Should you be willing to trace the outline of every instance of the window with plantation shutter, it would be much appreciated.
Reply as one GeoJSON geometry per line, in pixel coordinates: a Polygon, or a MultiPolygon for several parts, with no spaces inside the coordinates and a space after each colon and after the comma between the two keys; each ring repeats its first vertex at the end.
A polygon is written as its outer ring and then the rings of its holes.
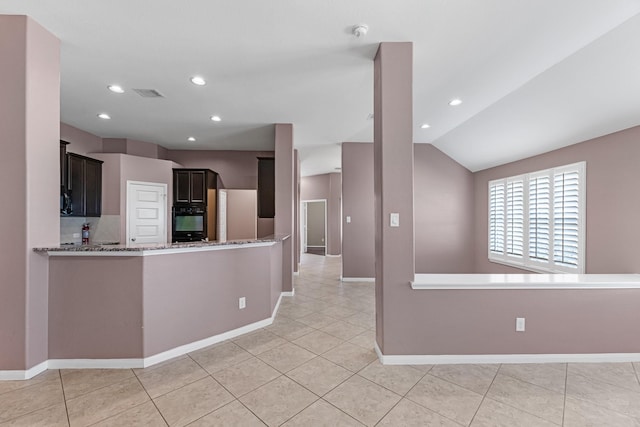
{"type": "Polygon", "coordinates": [[[585,162],[579,163],[489,182],[489,252],[489,260],[541,272],[553,272],[584,273],[585,177],[585,162]]]}

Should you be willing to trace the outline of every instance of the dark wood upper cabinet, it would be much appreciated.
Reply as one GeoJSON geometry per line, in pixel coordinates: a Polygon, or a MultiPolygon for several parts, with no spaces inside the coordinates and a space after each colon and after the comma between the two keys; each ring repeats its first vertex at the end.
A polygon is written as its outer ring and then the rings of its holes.
{"type": "Polygon", "coordinates": [[[258,217],[263,218],[273,218],[275,215],[275,158],[258,157],[258,217]]]}
{"type": "Polygon", "coordinates": [[[67,159],[66,146],[70,143],[60,140],[60,184],[62,188],[62,191],[65,191],[67,182],[67,159]]]}
{"type": "Polygon", "coordinates": [[[101,215],[102,183],[102,161],[78,155],[70,152],[67,156],[67,191],[71,201],[71,213],[65,216],[80,217],[98,217],[101,215]]]}
{"type": "Polygon", "coordinates": [[[173,169],[174,183],[174,197],[173,201],[174,205],[187,204],[202,204],[204,205],[208,203],[208,189],[217,189],[217,183],[218,177],[216,172],[206,169],[173,169]]]}
{"type": "Polygon", "coordinates": [[[205,203],[207,196],[207,189],[206,182],[205,171],[191,171],[191,203],[205,203]]]}
{"type": "Polygon", "coordinates": [[[183,171],[174,169],[174,203],[190,203],[191,197],[191,182],[190,177],[191,175],[189,171],[183,171]]]}
{"type": "Polygon", "coordinates": [[[97,217],[101,216],[101,203],[102,199],[101,195],[102,185],[102,162],[87,159],[85,162],[85,204],[86,208],[85,212],[85,216],[90,217],[97,217]]]}

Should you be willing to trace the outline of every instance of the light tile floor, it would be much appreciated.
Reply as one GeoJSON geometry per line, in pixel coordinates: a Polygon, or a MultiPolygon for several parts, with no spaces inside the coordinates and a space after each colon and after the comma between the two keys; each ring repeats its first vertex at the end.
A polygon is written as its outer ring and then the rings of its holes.
{"type": "Polygon", "coordinates": [[[295,297],[284,297],[274,325],[146,369],[122,370],[50,370],[29,381],[0,383],[0,426],[252,426],[477,426],[640,426],[640,364],[448,365],[426,366],[381,366],[374,352],[374,289],[372,283],[340,283],[340,258],[304,255],[301,275],[296,278],[295,297]]]}

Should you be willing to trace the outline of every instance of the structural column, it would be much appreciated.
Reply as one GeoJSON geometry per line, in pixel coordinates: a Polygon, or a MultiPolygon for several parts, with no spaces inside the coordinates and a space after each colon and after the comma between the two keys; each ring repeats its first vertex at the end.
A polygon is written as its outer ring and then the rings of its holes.
{"type": "Polygon", "coordinates": [[[0,181],[6,183],[3,187],[4,207],[0,223],[0,234],[5,242],[0,259],[0,378],[22,378],[34,374],[24,372],[48,359],[48,262],[46,255],[34,254],[33,247],[59,246],[59,193],[60,74],[59,69],[60,46],[59,40],[26,16],[0,16],[0,139],[2,154],[0,158],[0,181]]]}
{"type": "Polygon", "coordinates": [[[294,270],[295,274],[299,271],[300,259],[300,183],[300,164],[298,151],[297,148],[294,152],[294,193],[295,197],[294,206],[294,270]]]}
{"type": "Polygon", "coordinates": [[[402,294],[407,290],[415,272],[414,245],[413,188],[412,61],[412,43],[381,43],[374,61],[374,161],[376,288],[376,343],[383,354],[390,353],[402,330],[397,313],[402,311],[402,294]]]}
{"type": "Polygon", "coordinates": [[[275,124],[275,208],[274,231],[275,235],[286,235],[290,236],[283,242],[283,277],[282,292],[293,292],[294,238],[294,203],[295,199],[294,188],[294,160],[293,137],[293,124],[275,124]]]}

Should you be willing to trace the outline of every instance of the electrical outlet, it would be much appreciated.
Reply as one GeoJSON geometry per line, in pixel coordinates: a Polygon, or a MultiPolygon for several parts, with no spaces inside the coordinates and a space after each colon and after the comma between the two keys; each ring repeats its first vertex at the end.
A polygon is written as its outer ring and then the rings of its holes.
{"type": "Polygon", "coordinates": [[[525,318],[516,318],[516,332],[524,332],[525,330],[525,318]]]}
{"type": "Polygon", "coordinates": [[[239,300],[239,309],[243,309],[246,308],[246,297],[240,297],[239,300]]]}

